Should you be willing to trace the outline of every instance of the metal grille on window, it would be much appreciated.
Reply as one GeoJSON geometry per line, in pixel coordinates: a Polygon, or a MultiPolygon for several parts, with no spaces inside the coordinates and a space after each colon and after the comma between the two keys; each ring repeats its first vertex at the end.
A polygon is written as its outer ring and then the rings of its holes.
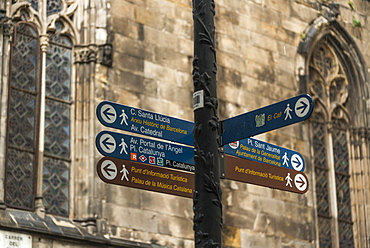
{"type": "Polygon", "coordinates": [[[27,209],[32,209],[35,190],[35,181],[36,159],[35,155],[36,147],[36,142],[35,129],[37,125],[37,94],[38,56],[38,52],[37,32],[29,25],[22,23],[17,26],[11,60],[11,79],[9,97],[8,135],[5,189],[5,201],[7,205],[27,209]]]}
{"type": "Polygon", "coordinates": [[[67,216],[69,208],[68,200],[69,198],[69,186],[70,160],[70,135],[71,83],[71,63],[72,45],[70,41],[67,37],[56,35],[51,35],[47,54],[46,77],[46,98],[45,121],[44,159],[43,190],[44,203],[47,212],[67,216]]]}
{"type": "Polygon", "coordinates": [[[353,241],[353,231],[352,227],[351,206],[350,194],[349,177],[349,163],[348,144],[346,134],[343,130],[335,129],[333,131],[334,161],[335,167],[335,173],[337,200],[338,217],[338,221],[340,241],[340,247],[354,247],[353,241]]]}
{"type": "Polygon", "coordinates": [[[326,129],[324,124],[317,121],[312,122],[313,136],[314,163],[315,167],[316,183],[316,193],[317,205],[318,219],[319,237],[320,247],[332,247],[331,232],[331,224],[332,218],[330,212],[328,177],[327,154],[326,145],[326,129]]]}
{"type": "Polygon", "coordinates": [[[315,100],[315,111],[313,115],[311,124],[312,132],[316,185],[316,199],[318,219],[318,230],[320,247],[332,247],[334,244],[332,238],[337,237],[340,247],[354,247],[353,232],[353,226],[351,212],[351,201],[349,183],[349,153],[347,133],[349,119],[346,108],[346,104],[348,99],[348,83],[346,76],[339,60],[335,53],[324,38],[318,45],[313,54],[310,63],[310,92],[315,100]],[[329,196],[330,191],[335,192],[337,205],[334,207],[329,196]],[[335,182],[330,183],[329,178],[329,174],[335,175],[335,182]],[[336,207],[338,214],[337,218],[333,218],[333,213],[336,207]]]}

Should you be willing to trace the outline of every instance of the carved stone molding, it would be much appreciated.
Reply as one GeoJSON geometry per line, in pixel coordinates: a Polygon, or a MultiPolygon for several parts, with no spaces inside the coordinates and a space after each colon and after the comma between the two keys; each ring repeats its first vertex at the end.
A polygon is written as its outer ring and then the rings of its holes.
{"type": "Polygon", "coordinates": [[[9,39],[10,37],[11,39],[14,28],[14,24],[11,19],[7,16],[5,15],[5,11],[1,11],[0,14],[0,27],[4,35],[8,37],[9,39]]]}
{"type": "Polygon", "coordinates": [[[98,50],[98,46],[93,44],[89,44],[91,45],[81,45],[75,46],[74,53],[74,59],[75,63],[85,63],[96,62],[97,58],[98,50]]]}
{"type": "Polygon", "coordinates": [[[113,58],[113,48],[111,44],[95,45],[97,44],[90,44],[88,45],[81,45],[75,46],[74,57],[75,63],[87,63],[94,62],[107,66],[111,67],[112,66],[113,58]]]}
{"type": "Polygon", "coordinates": [[[113,48],[112,44],[102,44],[104,45],[99,45],[98,49],[97,63],[110,67],[112,66],[113,60],[113,48]]]}
{"type": "Polygon", "coordinates": [[[350,129],[351,135],[351,141],[354,146],[360,146],[364,141],[369,140],[370,140],[369,133],[370,135],[370,128],[366,127],[355,127],[350,129]]]}

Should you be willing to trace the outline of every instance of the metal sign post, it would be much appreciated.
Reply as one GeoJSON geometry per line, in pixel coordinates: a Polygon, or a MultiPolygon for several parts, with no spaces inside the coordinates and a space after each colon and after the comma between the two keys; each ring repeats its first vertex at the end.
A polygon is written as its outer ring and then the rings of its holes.
{"type": "Polygon", "coordinates": [[[195,164],[195,188],[193,201],[194,219],[194,233],[195,247],[222,247],[222,241],[221,234],[222,228],[222,202],[220,182],[220,165],[218,124],[218,105],[216,83],[216,74],[217,70],[216,59],[216,52],[214,35],[215,31],[214,25],[215,5],[214,0],[193,0],[193,7],[194,31],[194,51],[193,72],[194,94],[194,138],[195,154],[194,158],[195,164]]]}
{"type": "Polygon", "coordinates": [[[215,5],[214,0],[193,0],[193,7],[194,33],[194,59],[193,63],[194,103],[194,116],[195,124],[193,133],[194,137],[195,155],[194,159],[195,163],[195,188],[193,200],[194,220],[194,231],[195,247],[222,247],[222,242],[221,234],[222,228],[222,202],[220,182],[220,168],[219,141],[218,105],[216,83],[216,73],[217,69],[216,60],[216,53],[214,35],[214,25],[215,5]]]}

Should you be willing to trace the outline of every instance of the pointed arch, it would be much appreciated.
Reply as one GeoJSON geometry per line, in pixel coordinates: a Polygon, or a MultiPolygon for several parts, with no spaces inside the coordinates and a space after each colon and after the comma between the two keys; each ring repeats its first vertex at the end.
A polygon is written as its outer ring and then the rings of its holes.
{"type": "Polygon", "coordinates": [[[34,210],[41,216],[47,213],[69,217],[70,209],[70,178],[72,159],[71,152],[72,138],[74,89],[73,78],[73,46],[76,36],[72,22],[70,18],[76,8],[76,0],[55,0],[51,1],[41,0],[28,1],[18,1],[11,5],[12,18],[15,24],[13,41],[10,52],[10,62],[8,105],[7,111],[8,115],[5,170],[6,174],[4,203],[8,206],[21,209],[34,210]],[[47,12],[41,11],[40,6],[46,7],[47,12]],[[27,88],[30,84],[34,88],[27,88]]]}
{"type": "Polygon", "coordinates": [[[307,29],[302,40],[299,45],[297,60],[297,72],[300,83],[301,91],[311,94],[315,102],[315,110],[310,122],[311,144],[311,159],[314,170],[313,180],[315,185],[316,232],[319,247],[362,247],[366,245],[364,241],[369,231],[361,219],[366,212],[367,204],[363,199],[370,197],[365,193],[356,190],[356,185],[360,180],[362,187],[369,188],[369,175],[361,173],[368,149],[368,140],[363,137],[363,130],[369,130],[367,100],[369,99],[368,78],[365,62],[354,40],[336,18],[340,9],[336,9],[335,15],[324,15],[315,19],[307,29]],[[357,156],[362,153],[362,157],[357,156]]]}

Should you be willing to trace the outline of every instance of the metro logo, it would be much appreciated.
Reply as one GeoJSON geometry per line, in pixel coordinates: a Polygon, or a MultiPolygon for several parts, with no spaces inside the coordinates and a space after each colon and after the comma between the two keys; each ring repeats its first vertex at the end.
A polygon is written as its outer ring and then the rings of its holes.
{"type": "Polygon", "coordinates": [[[138,158],[143,162],[144,162],[148,159],[143,155],[142,155],[138,158]]]}

